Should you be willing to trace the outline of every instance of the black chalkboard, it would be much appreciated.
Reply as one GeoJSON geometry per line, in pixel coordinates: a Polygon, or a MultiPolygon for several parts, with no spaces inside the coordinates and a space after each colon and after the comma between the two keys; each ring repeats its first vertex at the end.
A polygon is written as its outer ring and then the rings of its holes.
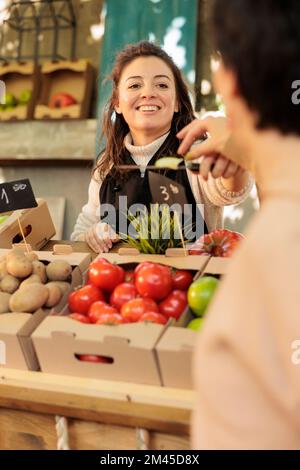
{"type": "Polygon", "coordinates": [[[152,203],[165,204],[170,206],[174,204],[179,204],[183,206],[188,203],[186,196],[185,189],[182,185],[174,181],[169,178],[155,172],[149,171],[148,174],[150,188],[152,199],[152,203]]]}
{"type": "Polygon", "coordinates": [[[30,183],[29,179],[23,179],[21,180],[13,181],[0,184],[0,213],[5,212],[28,208],[37,207],[37,203],[30,183]]]}

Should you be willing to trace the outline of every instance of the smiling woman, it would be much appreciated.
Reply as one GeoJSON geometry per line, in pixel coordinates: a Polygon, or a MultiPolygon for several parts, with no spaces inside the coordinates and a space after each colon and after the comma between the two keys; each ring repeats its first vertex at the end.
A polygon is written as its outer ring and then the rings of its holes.
{"type": "MultiPolygon", "coordinates": [[[[150,42],[144,41],[133,45],[129,45],[117,55],[110,78],[112,82],[112,94],[105,108],[102,131],[106,141],[106,147],[101,153],[89,187],[89,200],[78,217],[71,240],[85,240],[95,252],[108,251],[118,239],[119,228],[119,215],[124,212],[137,205],[149,209],[151,205],[157,202],[155,194],[151,194],[147,169],[148,164],[153,165],[162,156],[175,155],[180,144],[176,134],[185,126],[195,120],[188,90],[180,71],[171,58],[163,49],[150,42]],[[133,170],[128,173],[120,167],[128,164],[133,170]]],[[[222,225],[222,206],[240,202],[248,195],[252,182],[248,174],[236,165],[232,164],[215,154],[207,159],[208,164],[204,165],[205,174],[194,174],[189,171],[163,170],[165,176],[184,187],[187,204],[189,208],[189,225],[200,227],[204,233],[222,225]],[[211,163],[214,163],[213,175],[208,175],[211,163]]],[[[185,216],[185,207],[181,212],[185,216]]]]}
{"type": "Polygon", "coordinates": [[[152,56],[138,58],[126,66],[122,73],[118,89],[119,89],[118,97],[116,103],[115,110],[118,114],[122,114],[130,129],[131,135],[134,145],[143,146],[152,142],[169,131],[174,112],[178,112],[178,105],[176,95],[175,81],[171,70],[161,59],[152,56]]]}

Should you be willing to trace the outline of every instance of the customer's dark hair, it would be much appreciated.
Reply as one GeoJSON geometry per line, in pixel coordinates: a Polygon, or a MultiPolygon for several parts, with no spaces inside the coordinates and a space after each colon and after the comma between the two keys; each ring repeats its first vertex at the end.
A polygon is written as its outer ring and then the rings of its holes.
{"type": "Polygon", "coordinates": [[[292,133],[300,135],[300,105],[293,104],[292,97],[294,92],[292,85],[296,80],[300,80],[300,0],[213,0],[211,15],[211,21],[215,46],[221,54],[225,65],[234,70],[236,74],[240,93],[246,101],[249,107],[258,114],[257,129],[276,128],[284,134],[292,133]]]}

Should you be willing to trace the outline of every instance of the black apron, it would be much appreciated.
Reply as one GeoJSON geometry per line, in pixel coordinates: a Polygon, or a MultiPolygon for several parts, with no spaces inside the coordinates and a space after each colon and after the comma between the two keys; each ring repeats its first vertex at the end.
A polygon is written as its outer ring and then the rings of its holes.
{"type": "MultiPolygon", "coordinates": [[[[142,208],[146,206],[148,210],[151,204],[156,204],[155,195],[151,195],[148,178],[148,173],[146,168],[144,176],[141,171],[132,158],[127,149],[122,164],[136,166],[137,169],[130,171],[123,177],[114,176],[112,172],[107,175],[101,185],[99,197],[100,199],[100,219],[104,222],[108,223],[117,233],[126,233],[129,222],[126,209],[135,204],[138,204],[142,208]],[[114,207],[112,214],[104,208],[106,203],[114,207]],[[127,196],[126,205],[124,197],[127,196]]],[[[184,235],[192,241],[199,238],[203,233],[208,233],[206,224],[202,217],[193,194],[186,171],[161,170],[160,173],[175,182],[183,186],[188,204],[192,207],[192,213],[187,219],[190,229],[198,228],[192,240],[186,228],[184,235]]],[[[165,147],[169,140],[174,140],[174,136],[169,136],[161,147],[150,160],[148,164],[153,165],[162,154],[166,155],[168,152],[162,152],[162,147],[165,147]]]]}

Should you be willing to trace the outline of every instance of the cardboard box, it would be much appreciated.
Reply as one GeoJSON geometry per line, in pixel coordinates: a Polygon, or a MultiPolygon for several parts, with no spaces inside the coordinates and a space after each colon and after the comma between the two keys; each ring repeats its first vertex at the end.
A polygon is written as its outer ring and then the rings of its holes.
{"type": "Polygon", "coordinates": [[[17,210],[12,213],[7,220],[0,225],[0,248],[11,248],[13,244],[23,243],[23,239],[18,222],[19,217],[26,241],[34,250],[38,250],[44,246],[55,234],[55,228],[46,202],[42,199],[37,199],[38,205],[37,207],[28,209],[17,210]]]}
{"type": "MultiPolygon", "coordinates": [[[[45,372],[111,380],[120,380],[130,382],[157,385],[162,385],[156,352],[156,345],[167,327],[166,325],[136,323],[111,326],[80,323],[65,317],[70,312],[66,308],[59,316],[50,316],[41,323],[32,336],[35,348],[41,365],[41,369],[45,372]],[[90,363],[81,361],[75,356],[79,354],[92,354],[110,358],[111,363],[90,363]]],[[[192,256],[176,256],[131,254],[131,249],[123,248],[120,253],[101,254],[100,258],[105,258],[111,262],[121,265],[126,269],[130,269],[142,261],[153,261],[180,269],[189,269],[197,271],[204,268],[208,261],[208,257],[192,256]]]]}
{"type": "MultiPolygon", "coordinates": [[[[27,313],[14,313],[0,314],[0,369],[3,367],[27,370],[39,370],[39,365],[32,341],[31,336],[33,332],[38,326],[50,313],[50,309],[40,309],[33,314],[27,313]]],[[[71,278],[71,288],[73,289],[82,283],[83,277],[83,273],[87,268],[91,260],[91,255],[86,253],[71,253],[67,254],[61,251],[61,245],[56,245],[60,248],[53,252],[45,252],[35,251],[40,261],[47,263],[60,258],[68,261],[73,267],[71,278]]],[[[67,302],[68,292],[62,298],[60,302],[52,311],[61,311],[67,302]]],[[[11,250],[0,249],[0,257],[11,250]]]]}
{"type": "Polygon", "coordinates": [[[39,366],[36,354],[30,336],[35,329],[46,316],[48,312],[40,310],[33,314],[27,313],[8,313],[0,315],[0,368],[12,368],[24,370],[38,370],[39,366]]]}
{"type": "Polygon", "coordinates": [[[78,60],[76,61],[70,61],[48,62],[44,63],[41,70],[41,85],[40,94],[35,107],[34,114],[35,119],[71,119],[78,118],[83,119],[88,117],[93,86],[93,68],[87,60],[78,60]],[[77,103],[73,105],[53,109],[49,107],[49,102],[52,96],[58,93],[67,93],[76,99],[77,103]]]}
{"type": "Polygon", "coordinates": [[[165,255],[140,254],[135,248],[122,248],[116,253],[101,253],[100,258],[104,258],[113,263],[127,266],[140,263],[145,261],[149,261],[180,269],[192,270],[196,272],[202,271],[209,262],[209,257],[205,256],[199,256],[191,255],[183,256],[183,249],[171,249],[167,250],[165,255]]]}
{"type": "MultiPolygon", "coordinates": [[[[161,374],[162,378],[163,386],[177,388],[189,389],[193,388],[192,373],[191,369],[193,354],[198,334],[196,331],[184,327],[195,317],[188,307],[187,310],[176,324],[167,328],[156,346],[156,350],[161,374]]],[[[216,258],[212,257],[204,267],[199,276],[210,275],[220,277],[226,273],[230,264],[230,258],[216,258]]]]}
{"type": "Polygon", "coordinates": [[[108,380],[113,380],[156,385],[162,385],[154,350],[157,342],[164,330],[164,326],[156,324],[145,324],[141,323],[114,325],[116,326],[83,324],[62,316],[48,316],[33,333],[32,338],[42,371],[49,373],[60,374],[108,380]],[[110,363],[94,363],[79,361],[77,354],[90,354],[107,357],[110,363]]]}
{"type": "Polygon", "coordinates": [[[40,68],[32,62],[16,63],[8,63],[0,66],[0,80],[4,81],[6,88],[6,92],[12,93],[18,101],[22,92],[27,90],[31,92],[31,97],[28,103],[23,105],[19,104],[11,109],[0,109],[0,121],[17,121],[21,120],[32,119],[36,100],[39,90],[40,78],[40,68]]]}

